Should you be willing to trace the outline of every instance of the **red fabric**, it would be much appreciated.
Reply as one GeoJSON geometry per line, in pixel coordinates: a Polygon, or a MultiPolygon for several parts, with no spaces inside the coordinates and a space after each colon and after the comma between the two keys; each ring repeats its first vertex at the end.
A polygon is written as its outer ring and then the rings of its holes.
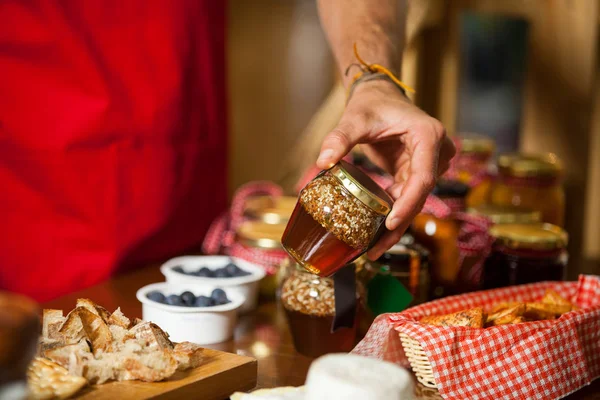
{"type": "Polygon", "coordinates": [[[208,0],[95,0],[37,1],[5,0],[0,3],[0,191],[0,287],[27,294],[41,301],[100,282],[122,268],[170,256],[200,242],[213,217],[226,207],[227,147],[225,105],[225,2],[208,0]]]}
{"type": "Polygon", "coordinates": [[[516,286],[449,297],[414,307],[400,313],[378,316],[363,339],[352,352],[408,366],[408,362],[398,334],[404,333],[418,341],[423,348],[431,365],[438,390],[445,400],[480,399],[559,399],[600,377],[600,277],[591,275],[581,275],[578,282],[545,282],[516,286]],[[538,321],[480,329],[463,327],[441,327],[425,325],[418,322],[421,317],[428,315],[441,315],[479,306],[487,308],[504,301],[538,301],[549,287],[573,301],[582,309],[564,314],[558,320],[538,321]]]}

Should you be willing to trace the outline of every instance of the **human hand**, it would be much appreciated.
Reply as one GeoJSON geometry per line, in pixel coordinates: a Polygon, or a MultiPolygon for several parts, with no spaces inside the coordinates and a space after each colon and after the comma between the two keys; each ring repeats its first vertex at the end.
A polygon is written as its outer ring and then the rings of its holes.
{"type": "Polygon", "coordinates": [[[385,80],[372,80],[357,85],[336,128],[327,135],[323,142],[317,166],[324,169],[331,167],[347,154],[355,145],[360,144],[364,152],[371,161],[392,175],[395,183],[387,190],[394,200],[393,207],[386,219],[386,226],[388,230],[368,253],[369,258],[376,259],[388,249],[397,243],[414,218],[420,211],[428,195],[435,185],[437,178],[447,170],[450,162],[456,151],[452,142],[447,136],[442,124],[414,105],[392,82],[385,80]]]}

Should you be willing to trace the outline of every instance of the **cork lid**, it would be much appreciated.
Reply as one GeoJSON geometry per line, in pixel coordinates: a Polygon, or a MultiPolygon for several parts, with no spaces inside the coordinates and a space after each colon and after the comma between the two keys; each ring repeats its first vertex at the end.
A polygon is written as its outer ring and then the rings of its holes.
{"type": "Polygon", "coordinates": [[[538,154],[512,153],[501,155],[498,159],[498,169],[501,174],[512,176],[519,178],[549,178],[558,177],[562,171],[562,164],[559,158],[554,153],[538,154]]]}
{"type": "Polygon", "coordinates": [[[255,220],[261,221],[268,224],[286,224],[290,217],[293,211],[297,201],[297,197],[289,196],[272,197],[270,196],[256,196],[247,200],[245,205],[244,214],[248,217],[255,220]]]}
{"type": "Polygon", "coordinates": [[[330,171],[350,193],[371,209],[383,215],[387,215],[391,209],[393,204],[393,200],[386,191],[374,182],[369,176],[353,165],[343,160],[330,169],[330,171]]]}
{"type": "Polygon", "coordinates": [[[505,224],[495,225],[489,229],[489,233],[495,238],[497,242],[508,247],[516,249],[547,250],[552,250],[566,247],[568,240],[568,234],[564,230],[557,226],[546,223],[538,223],[536,224],[505,224]]]}
{"type": "Polygon", "coordinates": [[[270,224],[260,221],[248,221],[243,223],[242,223],[236,232],[236,237],[238,242],[250,247],[265,249],[282,249],[281,240],[286,225],[282,224],[270,224]]]}
{"type": "Polygon", "coordinates": [[[540,222],[541,218],[541,215],[539,211],[527,210],[511,206],[502,206],[486,204],[477,207],[469,208],[466,213],[478,216],[482,216],[488,218],[493,224],[505,224],[512,223],[527,224],[540,222]]]}
{"type": "Polygon", "coordinates": [[[467,132],[469,133],[460,133],[458,136],[461,142],[461,153],[462,153],[492,154],[495,148],[495,143],[493,139],[481,134],[473,133],[467,132]]]}

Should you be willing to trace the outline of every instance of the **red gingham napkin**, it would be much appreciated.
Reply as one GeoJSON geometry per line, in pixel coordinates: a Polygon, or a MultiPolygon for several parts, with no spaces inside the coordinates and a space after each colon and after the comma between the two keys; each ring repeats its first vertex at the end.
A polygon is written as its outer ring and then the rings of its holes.
{"type": "Polygon", "coordinates": [[[544,282],[479,292],[449,297],[414,307],[400,313],[378,316],[363,341],[358,344],[353,353],[374,357],[407,366],[408,362],[404,354],[398,333],[402,332],[417,340],[423,347],[431,364],[439,392],[446,399],[559,399],[581,388],[600,376],[600,276],[581,275],[578,282],[544,282]],[[446,314],[478,306],[489,308],[502,301],[538,301],[549,287],[574,302],[582,309],[562,315],[558,320],[540,321],[478,329],[462,327],[441,327],[421,325],[418,321],[422,316],[446,314]]]}

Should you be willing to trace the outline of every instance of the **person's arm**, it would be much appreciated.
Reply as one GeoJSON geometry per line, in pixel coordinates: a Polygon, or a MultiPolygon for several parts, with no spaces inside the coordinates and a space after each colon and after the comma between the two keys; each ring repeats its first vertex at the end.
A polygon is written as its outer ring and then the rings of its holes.
{"type": "MultiPolygon", "coordinates": [[[[367,157],[394,176],[395,183],[388,191],[396,201],[386,221],[386,226],[390,231],[369,252],[370,258],[377,258],[388,248],[396,244],[416,214],[420,211],[427,196],[434,186],[438,176],[446,170],[455,150],[441,123],[413,105],[397,86],[389,80],[377,80],[359,82],[354,89],[339,124],[324,140],[317,163],[320,168],[329,168],[347,154],[355,145],[360,143],[367,157]]],[[[343,76],[345,87],[349,86],[356,69],[345,77],[345,72],[349,65],[357,62],[352,49],[355,42],[362,58],[369,64],[380,64],[399,77],[407,6],[405,0],[318,0],[319,11],[323,25],[343,76]]]]}

